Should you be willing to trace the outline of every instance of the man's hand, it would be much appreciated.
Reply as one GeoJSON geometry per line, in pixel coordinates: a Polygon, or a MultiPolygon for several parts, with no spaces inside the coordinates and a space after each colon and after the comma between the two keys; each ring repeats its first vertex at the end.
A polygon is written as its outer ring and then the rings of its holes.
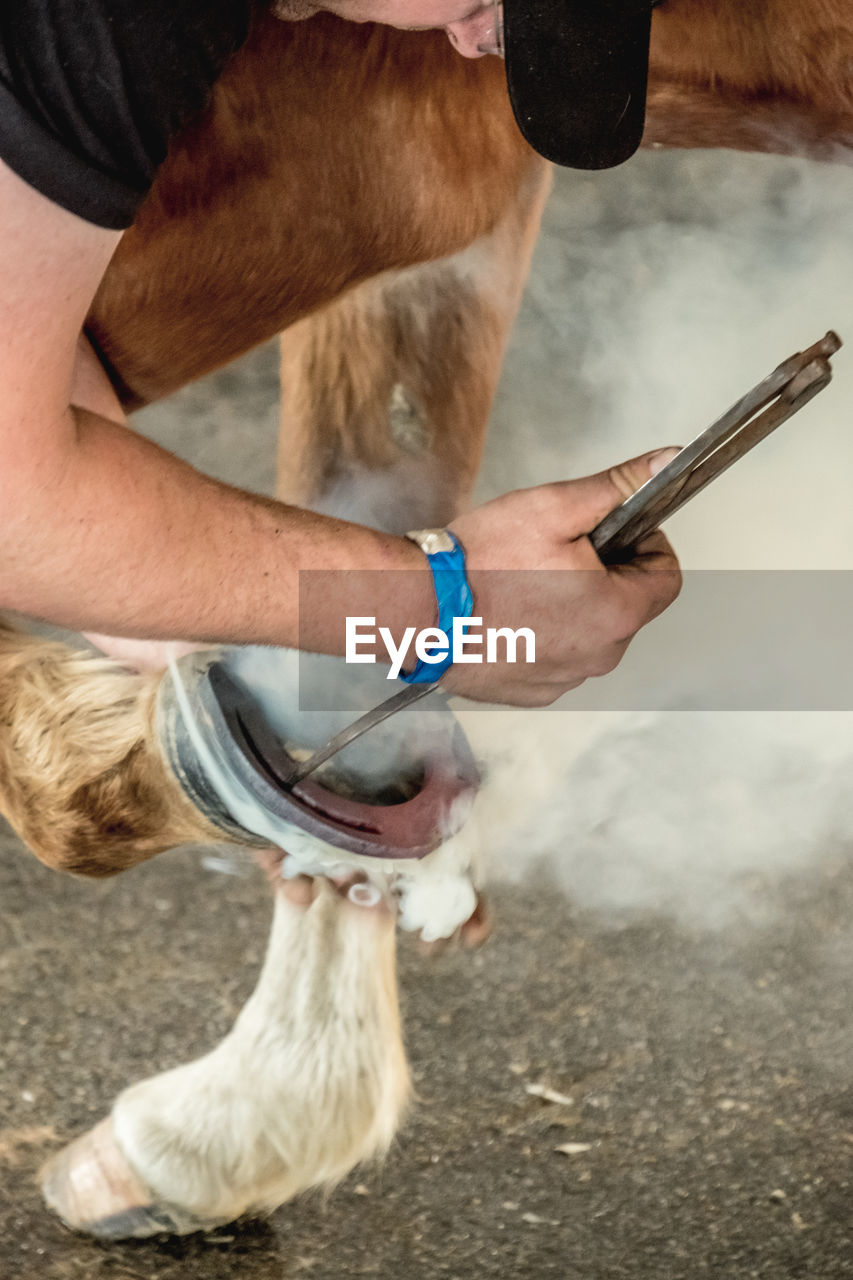
{"type": "Polygon", "coordinates": [[[612,510],[668,462],[678,450],[666,449],[635,459],[595,476],[508,493],[454,521],[451,528],[466,549],[468,573],[474,597],[474,615],[483,618],[483,627],[529,627],[536,636],[536,663],[454,665],[441,686],[474,699],[522,705],[547,705],[589,677],[607,674],[619,663],[633,635],[677,598],[681,581],[677,560],[663,533],[657,532],[642,540],[630,562],[606,569],[586,536],[612,510]]]}
{"type": "MultiPolygon", "coordinates": [[[[465,547],[469,578],[474,595],[474,615],[482,618],[484,627],[530,627],[536,636],[536,663],[454,665],[442,681],[442,687],[473,699],[517,705],[547,705],[589,677],[606,674],[618,664],[634,634],[675,600],[681,585],[678,564],[666,538],[659,531],[644,539],[629,562],[608,569],[601,563],[586,536],[604,516],[665,465],[678,450],[667,448],[620,465],[596,476],[508,493],[456,520],[451,527],[465,547]]],[[[340,653],[343,614],[381,613],[396,637],[410,624],[419,629],[434,623],[434,601],[425,557],[409,542],[389,538],[402,552],[400,563],[389,553],[389,575],[371,570],[321,573],[303,603],[310,617],[328,614],[328,622],[313,629],[326,640],[315,647],[340,653]]],[[[177,655],[198,646],[122,640],[90,634],[90,639],[116,659],[139,670],[165,667],[170,649],[177,655]]],[[[415,663],[410,649],[407,668],[415,663]]]]}

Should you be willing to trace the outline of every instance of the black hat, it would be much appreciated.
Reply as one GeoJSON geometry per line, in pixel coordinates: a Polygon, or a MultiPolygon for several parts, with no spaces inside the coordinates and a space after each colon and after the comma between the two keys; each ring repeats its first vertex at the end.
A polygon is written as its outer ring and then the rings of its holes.
{"type": "Polygon", "coordinates": [[[504,41],[509,95],[520,131],[535,150],[557,164],[580,169],[601,169],[616,166],[630,157],[640,144],[644,125],[652,0],[504,0],[504,41]]]}

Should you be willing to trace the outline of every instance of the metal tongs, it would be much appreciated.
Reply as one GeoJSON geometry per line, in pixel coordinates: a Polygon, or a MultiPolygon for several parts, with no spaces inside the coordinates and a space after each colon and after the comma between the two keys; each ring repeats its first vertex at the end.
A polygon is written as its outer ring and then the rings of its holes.
{"type": "MultiPolygon", "coordinates": [[[[843,345],[837,334],[830,330],[819,342],[783,362],[716,421],[676,455],[670,463],[600,522],[588,536],[603,563],[615,563],[630,558],[631,548],[659,526],[687,502],[813,398],[833,377],[829,358],[843,345]]],[[[304,762],[296,766],[290,785],[302,779],[353,741],[388,718],[436,690],[438,684],[409,685],[356,719],[304,762]]]]}
{"type": "Polygon", "coordinates": [[[627,558],[631,548],[670,517],[688,501],[807,403],[831,381],[830,357],[843,345],[837,334],[830,330],[825,337],[803,352],[794,354],[746,394],[720,418],[685,447],[659,472],[599,523],[590,535],[590,541],[604,563],[614,563],[627,558]]]}

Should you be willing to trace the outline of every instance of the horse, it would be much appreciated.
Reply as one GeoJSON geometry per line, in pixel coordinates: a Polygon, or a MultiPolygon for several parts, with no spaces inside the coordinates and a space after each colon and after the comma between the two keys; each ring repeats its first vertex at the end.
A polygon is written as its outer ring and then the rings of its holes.
{"type": "MultiPolygon", "coordinates": [[[[176,140],[134,225],[124,234],[88,315],[82,349],[108,372],[113,394],[96,394],[83,376],[73,403],[116,422],[280,334],[282,396],[278,496],[287,502],[383,526],[391,532],[445,524],[469,502],[506,342],[520,301],[552,173],[516,130],[499,60],[462,61],[440,34],[349,24],[323,13],[299,24],[264,16],[217,83],[209,107],[176,140]],[[376,479],[395,499],[376,507],[376,479]]],[[[107,1239],[190,1232],[271,1210],[309,1187],[331,1187],[359,1162],[382,1155],[402,1122],[411,1092],[397,1001],[393,911],[361,909],[330,879],[286,883],[279,874],[285,851],[255,850],[275,890],[270,947],[255,992],[220,1046],[198,1060],[138,1083],[120,1094],[108,1117],[52,1158],[42,1174],[46,1203],[71,1227],[107,1239]]],[[[192,803],[163,752],[155,722],[162,674],[135,672],[80,645],[49,639],[11,618],[0,626],[0,809],[27,846],[50,867],[79,876],[111,876],[176,845],[239,839],[192,803]]],[[[751,7],[725,0],[666,0],[654,10],[645,147],[730,147],[847,163],[853,156],[853,18],[839,1],[768,0],[751,7]]]]}

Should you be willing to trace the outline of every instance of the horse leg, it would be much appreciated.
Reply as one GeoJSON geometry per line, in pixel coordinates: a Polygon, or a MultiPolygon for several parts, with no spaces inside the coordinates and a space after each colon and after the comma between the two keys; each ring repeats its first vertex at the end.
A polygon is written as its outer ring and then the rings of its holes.
{"type": "Polygon", "coordinates": [[[367,911],[347,901],[326,881],[313,882],[308,904],[292,901],[293,890],[278,877],[271,941],[257,988],[224,1041],[201,1059],[136,1084],[119,1096],[109,1118],[54,1157],[43,1171],[43,1190],[49,1206],[71,1227],[104,1238],[142,1237],[164,1231],[181,1234],[228,1222],[245,1213],[265,1213],[307,1188],[334,1185],[356,1164],[382,1154],[390,1144],[408,1094],[408,1075],[401,1037],[396,991],[393,917],[383,909],[367,911]]]}
{"type": "Polygon", "coordinates": [[[516,315],[550,182],[550,168],[538,166],[494,230],[460,253],[422,265],[380,275],[287,330],[282,337],[282,417],[278,495],[284,500],[394,532],[446,523],[468,504],[480,460],[488,417],[509,332],[516,315]]]}
{"type": "Polygon", "coordinates": [[[158,677],[136,675],[112,661],[15,628],[0,620],[0,810],[21,838],[42,861],[56,869],[95,877],[113,875],[180,843],[222,841],[223,836],[184,796],[160,753],[154,725],[158,677]]]}

